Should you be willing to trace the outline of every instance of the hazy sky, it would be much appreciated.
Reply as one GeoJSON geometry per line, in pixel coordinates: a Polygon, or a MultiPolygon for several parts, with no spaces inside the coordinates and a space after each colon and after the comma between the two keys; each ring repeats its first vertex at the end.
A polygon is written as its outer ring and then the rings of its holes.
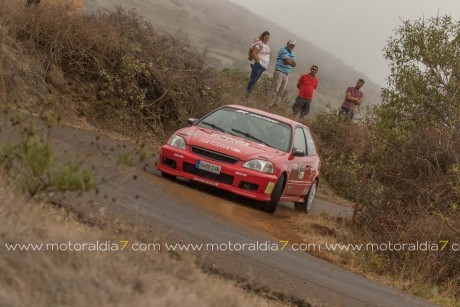
{"type": "Polygon", "coordinates": [[[326,50],[349,65],[362,72],[373,81],[383,86],[386,86],[386,79],[389,74],[388,64],[384,58],[382,50],[396,27],[402,25],[402,20],[413,20],[423,17],[427,18],[436,16],[451,15],[456,21],[460,21],[460,0],[315,0],[229,0],[245,7],[251,11],[272,21],[301,37],[305,38],[317,46],[326,50]]]}

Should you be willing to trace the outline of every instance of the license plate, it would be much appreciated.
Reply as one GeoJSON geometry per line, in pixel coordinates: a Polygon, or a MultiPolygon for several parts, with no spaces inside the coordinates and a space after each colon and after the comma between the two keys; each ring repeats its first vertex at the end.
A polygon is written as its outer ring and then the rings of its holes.
{"type": "Polygon", "coordinates": [[[207,171],[212,173],[219,174],[220,174],[221,170],[221,166],[210,163],[204,161],[198,160],[196,164],[196,168],[207,171]]]}

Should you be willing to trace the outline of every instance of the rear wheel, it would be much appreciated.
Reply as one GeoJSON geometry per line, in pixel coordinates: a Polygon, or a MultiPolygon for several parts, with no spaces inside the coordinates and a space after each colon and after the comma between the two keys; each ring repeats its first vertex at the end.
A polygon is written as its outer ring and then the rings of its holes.
{"type": "Polygon", "coordinates": [[[161,172],[161,176],[168,179],[173,180],[177,179],[176,178],[176,176],[163,172],[161,172]]]}
{"type": "Polygon", "coordinates": [[[277,205],[281,197],[285,180],[285,178],[283,174],[279,179],[275,186],[273,191],[272,192],[271,197],[269,202],[264,204],[263,209],[265,211],[269,213],[273,213],[276,211],[277,205]]]}
{"type": "Polygon", "coordinates": [[[315,197],[317,185],[317,180],[315,180],[311,186],[309,191],[307,195],[305,197],[303,202],[295,202],[294,205],[295,210],[301,212],[308,213],[311,209],[313,205],[315,197]]]}

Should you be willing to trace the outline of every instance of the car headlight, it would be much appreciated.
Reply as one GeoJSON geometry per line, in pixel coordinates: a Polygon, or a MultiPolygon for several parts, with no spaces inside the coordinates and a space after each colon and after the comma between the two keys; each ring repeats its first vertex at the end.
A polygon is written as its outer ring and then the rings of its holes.
{"type": "Polygon", "coordinates": [[[251,160],[246,162],[242,165],[242,166],[249,169],[266,173],[273,173],[274,171],[274,167],[272,163],[268,161],[264,160],[251,160]]]}
{"type": "Polygon", "coordinates": [[[174,136],[171,136],[167,143],[168,144],[174,147],[185,150],[186,149],[186,145],[185,140],[183,137],[176,135],[172,135],[174,136]]]}

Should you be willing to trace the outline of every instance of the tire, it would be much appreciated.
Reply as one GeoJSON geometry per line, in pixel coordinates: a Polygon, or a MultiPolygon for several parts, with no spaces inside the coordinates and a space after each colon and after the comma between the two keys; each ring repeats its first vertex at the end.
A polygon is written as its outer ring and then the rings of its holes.
{"type": "Polygon", "coordinates": [[[310,211],[313,205],[315,197],[317,186],[317,182],[319,182],[315,179],[309,191],[305,197],[303,202],[295,202],[294,205],[295,210],[300,212],[307,213],[310,211]]]}
{"type": "Polygon", "coordinates": [[[272,192],[271,197],[269,202],[264,204],[263,209],[265,211],[269,213],[273,213],[275,212],[283,190],[285,180],[285,176],[283,174],[279,179],[275,186],[273,191],[272,192]]]}
{"type": "Polygon", "coordinates": [[[163,172],[161,172],[161,176],[167,179],[174,180],[176,179],[176,176],[163,172]]]}

